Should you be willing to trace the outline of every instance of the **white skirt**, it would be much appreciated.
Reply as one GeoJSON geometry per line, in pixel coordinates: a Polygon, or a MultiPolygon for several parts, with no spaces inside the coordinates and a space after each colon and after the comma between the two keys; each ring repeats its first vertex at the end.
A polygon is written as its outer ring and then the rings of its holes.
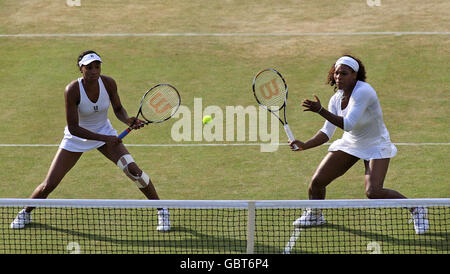
{"type": "Polygon", "coordinates": [[[391,142],[375,145],[377,146],[366,146],[356,145],[347,141],[344,139],[338,139],[331,144],[328,151],[342,151],[359,158],[368,161],[372,159],[378,159],[393,158],[397,153],[397,149],[394,144],[390,143],[391,142]]]}
{"type": "MultiPolygon", "coordinates": [[[[64,132],[64,136],[60,144],[59,148],[67,150],[73,152],[84,152],[99,148],[105,144],[105,142],[95,140],[91,140],[85,139],[72,135],[69,131],[66,125],[64,132]]],[[[113,128],[111,124],[108,119],[108,122],[100,128],[94,131],[97,133],[105,135],[117,136],[117,131],[113,128]]]]}

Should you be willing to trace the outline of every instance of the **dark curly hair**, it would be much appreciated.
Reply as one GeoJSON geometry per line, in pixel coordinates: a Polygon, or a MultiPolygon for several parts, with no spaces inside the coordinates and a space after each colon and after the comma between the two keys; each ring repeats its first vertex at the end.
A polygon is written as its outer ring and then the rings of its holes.
{"type": "MultiPolygon", "coordinates": [[[[359,69],[357,73],[357,80],[361,81],[365,81],[366,79],[366,73],[365,68],[363,64],[359,59],[354,57],[350,55],[342,55],[345,56],[350,57],[357,61],[359,65],[359,69]]],[[[334,90],[336,91],[337,87],[336,88],[336,83],[334,78],[335,68],[335,64],[333,64],[328,72],[327,81],[326,83],[330,85],[330,86],[334,86],[334,90]]]]}
{"type": "Polygon", "coordinates": [[[94,51],[92,50],[89,50],[85,51],[81,53],[80,54],[78,57],[76,66],[79,67],[79,63],[85,55],[92,53],[93,53],[99,56],[100,58],[100,55],[94,51]]]}

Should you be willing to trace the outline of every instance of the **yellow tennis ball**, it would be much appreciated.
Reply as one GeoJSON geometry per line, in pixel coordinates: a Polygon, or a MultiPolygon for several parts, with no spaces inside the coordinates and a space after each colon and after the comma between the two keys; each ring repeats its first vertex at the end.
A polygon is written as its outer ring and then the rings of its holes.
{"type": "Polygon", "coordinates": [[[207,115],[205,116],[204,116],[202,120],[203,124],[205,124],[209,123],[212,119],[212,117],[208,115],[207,115]]]}

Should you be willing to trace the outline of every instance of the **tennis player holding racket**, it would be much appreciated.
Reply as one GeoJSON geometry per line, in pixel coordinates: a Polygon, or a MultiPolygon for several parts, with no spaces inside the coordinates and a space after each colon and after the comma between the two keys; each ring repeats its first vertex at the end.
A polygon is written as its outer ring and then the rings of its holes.
{"type": "MultiPolygon", "coordinates": [[[[364,66],[360,60],[349,55],[346,55],[338,59],[332,66],[328,74],[327,83],[334,87],[335,93],[330,99],[327,110],[322,106],[318,97],[314,95],[315,100],[305,99],[302,104],[304,111],[309,111],[319,114],[326,120],[323,127],[312,138],[305,142],[297,140],[290,142],[291,148],[295,150],[294,145],[300,148],[298,151],[309,149],[326,143],[333,135],[337,126],[345,131],[342,138],[335,141],[330,145],[328,153],[318,167],[309,185],[308,192],[310,199],[325,199],[326,193],[326,186],[345,173],[360,159],[364,159],[365,171],[365,192],[367,197],[371,199],[402,199],[407,197],[394,190],[388,189],[383,187],[390,160],[397,152],[396,147],[391,143],[389,133],[385,126],[379,101],[376,92],[369,84],[365,82],[366,74],[364,66]]],[[[325,223],[325,219],[320,210],[307,210],[294,222],[294,226],[306,226],[319,225],[325,223]]],[[[413,208],[411,212],[414,223],[414,227],[417,234],[424,234],[428,229],[427,208],[413,208]]]]}
{"type": "MultiPolygon", "coordinates": [[[[78,56],[77,64],[82,76],[68,85],[65,90],[65,101],[67,125],[64,132],[64,136],[44,181],[35,189],[30,198],[42,199],[47,197],[58,185],[64,177],[80,158],[83,153],[95,149],[99,151],[111,161],[119,166],[127,176],[135,182],[143,194],[149,199],[160,199],[148,175],[139,168],[126,148],[117,136],[117,132],[112,126],[107,116],[109,107],[111,104],[116,117],[132,129],[138,129],[144,126],[144,122],[136,117],[129,117],[120,100],[115,79],[101,74],[101,66],[102,62],[100,57],[95,51],[85,51],[78,56]]],[[[17,216],[11,224],[11,228],[17,229],[24,228],[26,224],[30,223],[32,207],[25,207],[17,216]]],[[[169,213],[167,209],[158,209],[157,213],[158,219],[157,231],[166,231],[170,229],[169,213]]]]}

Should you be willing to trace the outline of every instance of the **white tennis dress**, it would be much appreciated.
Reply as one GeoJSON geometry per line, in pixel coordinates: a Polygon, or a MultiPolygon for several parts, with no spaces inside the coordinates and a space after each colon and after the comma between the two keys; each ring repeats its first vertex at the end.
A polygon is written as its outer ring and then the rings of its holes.
{"type": "MultiPolygon", "coordinates": [[[[330,98],[328,110],[336,115],[344,117],[344,132],[342,138],[335,141],[329,146],[329,151],[336,151],[340,150],[357,157],[365,160],[391,158],[395,156],[397,152],[395,145],[391,143],[389,132],[384,124],[382,110],[375,90],[367,82],[357,81],[346,108],[342,110],[341,106],[343,91],[339,90],[330,98]]],[[[321,130],[331,139],[337,127],[326,120],[321,130]]]]}
{"type": "MultiPolygon", "coordinates": [[[[110,104],[110,99],[107,91],[100,77],[99,76],[98,83],[99,81],[100,93],[97,102],[92,102],[88,97],[82,83],[82,78],[78,79],[80,94],[80,101],[78,108],[79,126],[96,133],[106,135],[112,135],[117,136],[117,131],[113,128],[109,119],[108,118],[108,111],[110,104]]],[[[64,136],[59,148],[74,152],[84,152],[101,147],[105,143],[101,141],[84,139],[73,135],[68,131],[68,126],[66,126],[64,132],[64,136]]]]}

